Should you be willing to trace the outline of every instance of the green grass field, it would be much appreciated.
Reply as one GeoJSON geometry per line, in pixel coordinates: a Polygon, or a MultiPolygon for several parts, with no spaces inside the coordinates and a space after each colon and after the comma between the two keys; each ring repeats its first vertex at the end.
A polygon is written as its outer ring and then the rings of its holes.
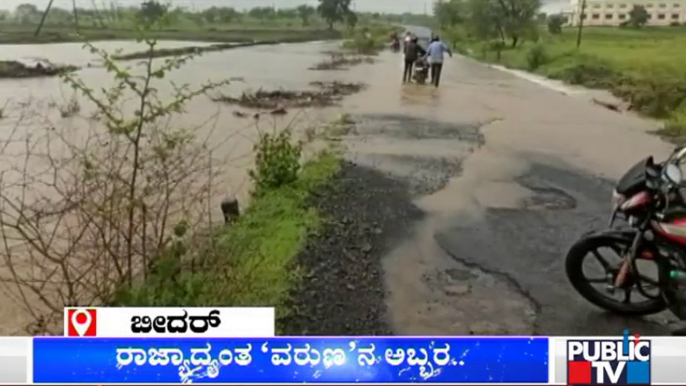
{"type": "Polygon", "coordinates": [[[577,28],[566,28],[561,35],[551,35],[546,31],[542,33],[538,42],[525,42],[515,49],[504,48],[499,59],[490,42],[469,41],[458,45],[460,50],[480,59],[534,72],[553,78],[588,87],[608,89],[630,103],[630,108],[644,115],[668,120],[662,134],[676,140],[686,140],[686,27],[673,27],[630,29],[603,27],[585,27],[580,48],[576,48],[577,28]]]}
{"type": "MultiPolygon", "coordinates": [[[[550,61],[545,67],[555,67],[564,66],[572,60],[599,60],[608,64],[614,69],[621,72],[639,76],[653,76],[658,75],[671,76],[686,76],[686,28],[665,27],[661,28],[645,28],[638,30],[614,28],[592,28],[586,27],[583,32],[581,45],[578,51],[576,47],[577,29],[573,28],[564,29],[561,35],[544,34],[540,43],[546,48],[550,61]]],[[[525,67],[527,51],[533,43],[525,43],[520,49],[503,52],[504,63],[513,60],[518,66],[525,67]]]]}

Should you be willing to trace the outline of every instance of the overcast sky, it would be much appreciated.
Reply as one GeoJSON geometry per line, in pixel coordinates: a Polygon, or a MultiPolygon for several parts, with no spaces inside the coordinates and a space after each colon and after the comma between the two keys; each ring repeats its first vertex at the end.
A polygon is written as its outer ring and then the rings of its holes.
{"type": "MultiPolygon", "coordinates": [[[[275,6],[281,8],[290,8],[305,3],[316,5],[318,0],[172,0],[172,5],[200,9],[212,6],[229,6],[239,9],[243,9],[261,6],[275,6]]],[[[362,11],[393,13],[402,13],[407,12],[418,13],[431,12],[433,0],[353,0],[356,9],[362,11]]],[[[41,7],[47,6],[49,0],[0,0],[0,9],[14,9],[18,5],[24,3],[31,3],[41,7]]],[[[91,8],[94,1],[99,8],[113,0],[76,0],[77,6],[85,8],[91,8]]],[[[542,11],[547,12],[560,8],[560,4],[568,4],[567,0],[542,0],[546,5],[542,11]]],[[[54,0],[54,6],[65,8],[71,8],[72,0],[54,0]]],[[[123,6],[140,4],[142,0],[116,0],[117,3],[123,6]]]]}

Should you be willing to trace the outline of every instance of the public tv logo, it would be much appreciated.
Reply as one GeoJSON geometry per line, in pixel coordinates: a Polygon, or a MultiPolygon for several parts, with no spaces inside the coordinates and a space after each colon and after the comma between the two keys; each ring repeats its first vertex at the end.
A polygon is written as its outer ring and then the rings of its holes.
{"type": "Polygon", "coordinates": [[[604,385],[609,384],[632,385],[650,385],[651,361],[651,350],[650,341],[646,339],[641,339],[639,334],[629,337],[629,330],[624,330],[623,338],[614,340],[569,340],[567,344],[568,376],[568,385],[604,385]]]}
{"type": "Polygon", "coordinates": [[[97,310],[90,308],[76,308],[67,310],[67,336],[74,337],[92,337],[97,336],[97,310]]]}

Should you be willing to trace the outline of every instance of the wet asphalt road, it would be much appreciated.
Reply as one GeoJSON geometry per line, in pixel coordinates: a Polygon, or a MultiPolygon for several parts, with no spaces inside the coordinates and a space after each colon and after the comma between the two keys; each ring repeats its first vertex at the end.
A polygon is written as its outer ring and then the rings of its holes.
{"type": "Polygon", "coordinates": [[[560,87],[547,87],[459,56],[446,61],[441,88],[398,84],[401,76],[397,58],[388,53],[364,74],[373,86],[348,104],[348,109],[359,119],[356,133],[345,139],[350,159],[360,164],[373,167],[410,182],[415,205],[427,214],[415,227],[412,236],[404,240],[384,260],[389,318],[396,334],[502,334],[619,335],[625,327],[642,334],[667,335],[673,319],[666,313],[644,318],[630,319],[607,314],[591,305],[574,292],[564,273],[564,257],[569,246],[584,232],[606,226],[613,183],[631,165],[648,154],[666,157],[672,147],[647,132],[656,128],[658,123],[608,110],[590,102],[592,98],[611,98],[603,93],[560,87]]]}

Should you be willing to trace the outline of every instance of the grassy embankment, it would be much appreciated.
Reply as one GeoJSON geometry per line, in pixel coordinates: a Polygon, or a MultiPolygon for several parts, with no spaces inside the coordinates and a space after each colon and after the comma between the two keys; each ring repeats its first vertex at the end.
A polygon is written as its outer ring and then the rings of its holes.
{"type": "Polygon", "coordinates": [[[460,50],[479,59],[502,64],[506,66],[534,72],[559,80],[592,88],[608,89],[615,95],[629,102],[631,109],[647,116],[666,120],[664,128],[658,133],[672,140],[686,140],[686,61],[686,29],[673,27],[633,29],[607,28],[586,28],[584,32],[580,49],[576,50],[576,29],[566,29],[559,35],[544,33],[538,43],[527,42],[515,49],[503,49],[499,60],[491,42],[478,42],[458,43],[460,50]]]}
{"type": "Polygon", "coordinates": [[[302,166],[296,181],[277,188],[261,190],[260,194],[254,196],[247,210],[232,224],[225,227],[212,236],[212,242],[206,239],[197,245],[188,245],[189,249],[196,248],[207,249],[201,262],[195,262],[195,267],[181,267],[171,258],[161,258],[145,283],[119,294],[113,303],[131,306],[169,306],[182,304],[186,306],[273,306],[277,308],[277,317],[281,318],[288,315],[289,310],[286,305],[290,292],[299,281],[300,271],[293,261],[310,234],[318,229],[324,219],[307,201],[311,194],[331,181],[340,168],[340,159],[334,152],[324,152],[302,166]]]}

